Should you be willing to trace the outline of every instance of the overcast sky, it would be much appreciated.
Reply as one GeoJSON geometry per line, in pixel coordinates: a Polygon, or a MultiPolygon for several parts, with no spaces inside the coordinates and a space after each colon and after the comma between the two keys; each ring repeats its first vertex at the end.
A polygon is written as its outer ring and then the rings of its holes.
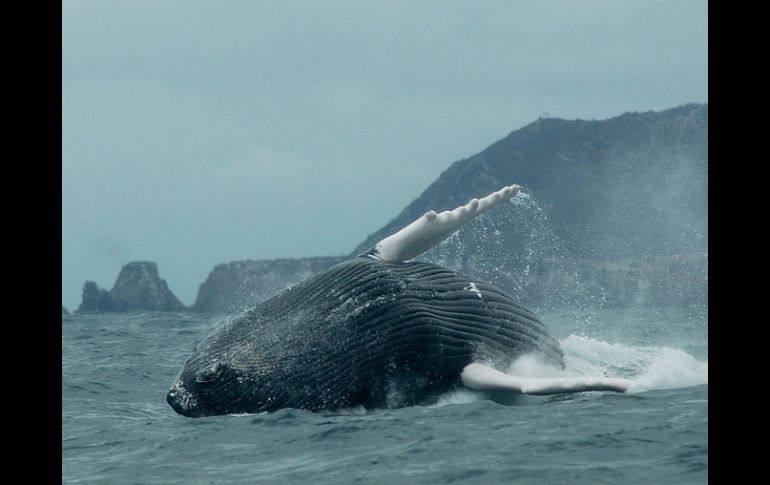
{"type": "Polygon", "coordinates": [[[78,307],[85,279],[110,290],[123,263],[136,260],[154,260],[168,285],[185,304],[193,304],[199,286],[217,263],[248,259],[345,254],[395,216],[456,160],[466,158],[542,115],[565,118],[603,119],[631,111],[661,110],[690,102],[707,102],[707,2],[703,0],[346,1],[169,1],[64,0],[62,23],[62,302],[70,311],[78,307]]]}

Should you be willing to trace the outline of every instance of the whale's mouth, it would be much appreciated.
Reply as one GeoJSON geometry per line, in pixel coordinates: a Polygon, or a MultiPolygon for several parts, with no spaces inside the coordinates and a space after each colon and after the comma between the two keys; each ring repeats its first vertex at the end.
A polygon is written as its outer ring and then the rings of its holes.
{"type": "Polygon", "coordinates": [[[252,409],[249,401],[244,398],[245,389],[243,384],[244,380],[239,373],[226,364],[218,363],[201,369],[193,369],[185,368],[167,394],[167,402],[179,414],[189,417],[198,417],[227,414],[237,412],[245,412],[252,409]]]}
{"type": "Polygon", "coordinates": [[[179,414],[189,417],[198,417],[204,415],[201,411],[201,407],[199,402],[193,393],[189,391],[182,380],[180,379],[172,386],[167,395],[167,401],[172,408],[179,414]]]}

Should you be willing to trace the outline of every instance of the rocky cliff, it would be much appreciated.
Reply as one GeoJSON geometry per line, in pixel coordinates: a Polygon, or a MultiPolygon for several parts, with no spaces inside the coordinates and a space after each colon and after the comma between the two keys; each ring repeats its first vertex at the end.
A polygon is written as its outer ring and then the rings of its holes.
{"type": "Polygon", "coordinates": [[[276,293],[345,259],[344,257],[316,257],[312,258],[282,259],[253,261],[236,261],[226,264],[219,264],[211,272],[205,282],[201,285],[195,302],[191,309],[201,312],[236,312],[265,300],[276,293]]]}
{"type": "Polygon", "coordinates": [[[108,291],[100,288],[93,282],[86,282],[83,291],[83,300],[77,311],[82,313],[87,312],[105,312],[145,310],[154,311],[182,311],[187,309],[170,290],[166,282],[160,278],[157,266],[154,262],[131,262],[123,266],[112,290],[108,291]]]}
{"type": "Polygon", "coordinates": [[[608,306],[705,304],[707,300],[708,140],[708,105],[688,105],[660,112],[632,113],[601,121],[542,119],[514,132],[478,154],[455,163],[395,218],[361,243],[351,254],[357,254],[431,209],[439,211],[452,208],[511,183],[520,183],[524,188],[517,198],[471,222],[447,241],[416,259],[431,261],[494,282],[529,306],[604,305],[608,306]]]}
{"type": "Polygon", "coordinates": [[[511,183],[519,183],[539,203],[555,232],[575,256],[604,260],[625,257],[655,259],[660,256],[705,250],[707,237],[708,105],[692,104],[660,112],[629,113],[603,121],[567,120],[542,118],[511,134],[474,156],[454,163],[432,184],[394,219],[364,240],[352,253],[357,253],[412,221],[428,209],[443,210],[452,208],[511,183]]]}
{"type": "MultiPolygon", "coordinates": [[[[349,256],[358,254],[428,211],[450,209],[514,182],[525,187],[515,199],[486,213],[417,259],[441,264],[499,285],[528,307],[589,305],[608,306],[707,304],[708,268],[708,106],[695,103],[659,112],[629,113],[606,120],[569,120],[541,118],[469,158],[456,162],[395,218],[364,240],[349,256]]],[[[233,262],[216,266],[201,286],[192,310],[203,312],[236,312],[260,302],[293,284],[348,257],[308,258],[233,262]]],[[[99,289],[93,282],[86,282],[80,311],[163,310],[184,308],[159,277],[155,263],[128,263],[111,292],[99,289]]]]}

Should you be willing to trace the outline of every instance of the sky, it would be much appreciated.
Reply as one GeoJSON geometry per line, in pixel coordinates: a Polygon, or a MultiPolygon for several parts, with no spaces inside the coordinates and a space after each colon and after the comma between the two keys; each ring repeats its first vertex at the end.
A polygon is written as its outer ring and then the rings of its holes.
{"type": "Polygon", "coordinates": [[[462,1],[450,0],[328,1],[63,0],[62,5],[62,303],[72,312],[80,303],[83,283],[90,279],[106,290],[112,288],[122,265],[130,261],[155,261],[172,291],[187,305],[194,303],[198,288],[216,264],[238,260],[349,254],[366,237],[395,217],[454,162],[471,156],[541,116],[571,119],[605,119],[630,111],[662,110],[690,102],[708,102],[708,20],[706,0],[508,0],[462,1]]]}

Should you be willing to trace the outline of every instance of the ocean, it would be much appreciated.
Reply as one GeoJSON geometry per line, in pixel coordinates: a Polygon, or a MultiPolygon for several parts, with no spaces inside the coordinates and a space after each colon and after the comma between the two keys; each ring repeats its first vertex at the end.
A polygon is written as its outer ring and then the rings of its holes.
{"type": "MultiPolygon", "coordinates": [[[[62,316],[62,484],[592,484],[702,484],[708,481],[708,313],[707,307],[535,311],[560,341],[565,354],[566,374],[628,377],[638,381],[627,394],[596,392],[527,397],[510,404],[497,402],[480,393],[463,390],[448,393],[435,405],[393,409],[349,409],[323,415],[290,408],[269,414],[188,418],[175,414],[164,398],[196,342],[225,322],[226,316],[159,312],[62,316]]],[[[555,371],[523,358],[513,370],[526,375],[552,375],[555,371]]]]}

